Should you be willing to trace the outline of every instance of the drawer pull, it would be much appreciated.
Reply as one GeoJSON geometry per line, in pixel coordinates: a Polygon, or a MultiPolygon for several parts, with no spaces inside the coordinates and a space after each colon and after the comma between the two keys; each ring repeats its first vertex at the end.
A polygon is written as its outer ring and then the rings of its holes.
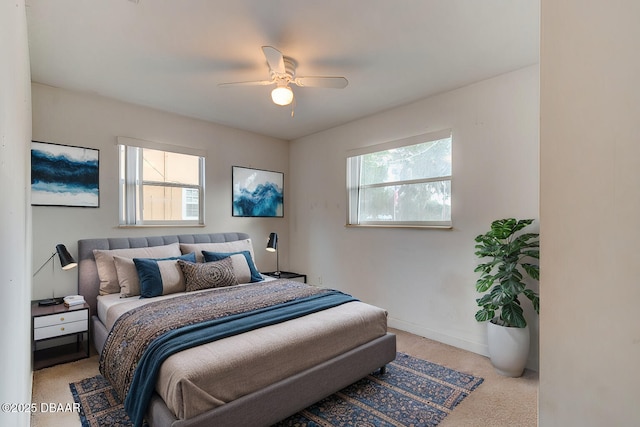
{"type": "Polygon", "coordinates": [[[63,327],[61,327],[61,331],[64,331],[66,329],[63,327]]]}
{"type": "Polygon", "coordinates": [[[60,321],[64,321],[64,317],[62,317],[61,316],[60,321]]]}

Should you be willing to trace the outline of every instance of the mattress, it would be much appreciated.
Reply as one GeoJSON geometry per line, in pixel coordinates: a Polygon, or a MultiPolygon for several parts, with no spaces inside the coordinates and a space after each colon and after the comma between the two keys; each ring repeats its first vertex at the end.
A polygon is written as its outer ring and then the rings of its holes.
{"type": "MultiPolygon", "coordinates": [[[[188,419],[323,362],[385,334],[387,330],[387,319],[385,310],[357,301],[348,303],[296,319],[273,325],[183,351],[168,358],[161,367],[156,387],[157,392],[178,419],[188,419]]],[[[127,298],[122,300],[117,294],[98,297],[98,314],[102,322],[110,329],[119,316],[130,309],[157,299],[171,298],[179,293],[150,299],[127,298]]]]}

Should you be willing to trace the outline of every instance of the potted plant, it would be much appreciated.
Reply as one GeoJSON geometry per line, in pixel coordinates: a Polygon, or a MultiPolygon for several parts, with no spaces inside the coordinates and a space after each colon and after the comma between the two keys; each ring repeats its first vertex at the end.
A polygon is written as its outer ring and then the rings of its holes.
{"type": "Polygon", "coordinates": [[[511,218],[493,221],[488,232],[475,238],[476,257],[489,259],[476,267],[475,272],[480,272],[481,276],[476,283],[476,290],[484,295],[476,300],[480,309],[475,315],[476,320],[480,322],[488,321],[488,343],[491,362],[500,374],[516,377],[522,375],[527,360],[529,348],[529,331],[520,300],[523,295],[531,302],[535,311],[539,314],[539,294],[527,287],[526,276],[537,281],[539,277],[539,266],[530,262],[539,259],[539,233],[519,233],[523,229],[533,223],[533,219],[518,220],[511,218]]]}

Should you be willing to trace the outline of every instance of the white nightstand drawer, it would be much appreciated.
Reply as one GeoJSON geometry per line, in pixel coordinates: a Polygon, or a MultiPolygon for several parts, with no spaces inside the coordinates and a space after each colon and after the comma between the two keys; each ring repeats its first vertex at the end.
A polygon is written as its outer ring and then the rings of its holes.
{"type": "Polygon", "coordinates": [[[39,328],[56,325],[83,320],[88,320],[88,310],[78,310],[76,311],[68,311],[49,315],[34,317],[34,328],[39,328]]]}
{"type": "Polygon", "coordinates": [[[34,340],[38,340],[70,334],[88,331],[88,321],[84,315],[85,319],[73,322],[68,322],[56,325],[37,328],[34,328],[34,340]]]}
{"type": "Polygon", "coordinates": [[[31,307],[32,327],[32,353],[33,369],[36,370],[62,363],[72,362],[90,356],[90,350],[91,332],[89,327],[90,307],[86,303],[69,308],[61,304],[52,305],[42,304],[38,301],[32,301],[31,307]],[[71,338],[75,336],[72,343],[71,338]]]}

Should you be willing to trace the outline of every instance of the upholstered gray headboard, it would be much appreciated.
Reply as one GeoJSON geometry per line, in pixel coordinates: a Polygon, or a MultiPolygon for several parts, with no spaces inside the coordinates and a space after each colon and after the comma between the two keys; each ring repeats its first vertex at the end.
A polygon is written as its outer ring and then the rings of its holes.
{"type": "Polygon", "coordinates": [[[100,282],[93,252],[94,249],[107,250],[111,249],[134,248],[158,246],[174,243],[220,243],[248,239],[250,235],[240,232],[232,232],[228,233],[196,234],[119,238],[101,238],[83,239],[78,241],[78,284],[79,294],[83,295],[90,307],[92,316],[97,314],[97,297],[99,293],[100,282]]]}

